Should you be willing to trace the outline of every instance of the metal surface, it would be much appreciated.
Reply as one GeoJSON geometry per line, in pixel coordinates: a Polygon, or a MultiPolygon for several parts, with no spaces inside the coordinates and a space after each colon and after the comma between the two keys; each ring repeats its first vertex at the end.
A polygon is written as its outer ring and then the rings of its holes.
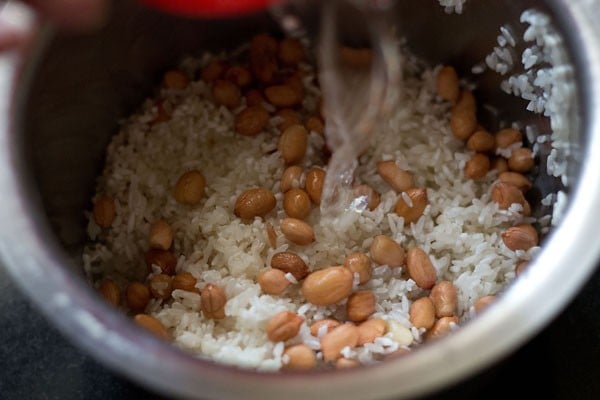
{"type": "MultiPolygon", "coordinates": [[[[127,1],[116,2],[111,24],[100,32],[86,37],[55,37],[47,47],[43,38],[51,37],[51,31],[43,30],[22,58],[16,54],[0,55],[0,77],[11,85],[0,88],[0,113],[11,118],[0,118],[0,191],[4,205],[0,209],[0,255],[15,281],[68,337],[103,363],[142,384],[169,395],[206,398],[304,399],[308,397],[338,399],[361,399],[404,398],[432,391],[473,374],[523,344],[561,311],[594,270],[600,249],[599,237],[600,215],[595,212],[600,200],[600,158],[590,156],[600,148],[600,27],[596,22],[600,12],[597,1],[545,1],[566,38],[580,85],[580,107],[586,150],[577,181],[570,195],[571,204],[562,224],[547,240],[536,262],[493,309],[460,329],[457,333],[402,358],[362,369],[313,374],[267,374],[230,368],[198,360],[144,333],[102,301],[77,273],[85,225],[82,210],[87,209],[108,139],[117,130],[116,121],[131,112],[150,91],[160,72],[184,54],[198,54],[208,48],[225,48],[247,38],[253,32],[274,27],[264,15],[228,22],[181,20],[144,10],[127,1]]],[[[445,16],[436,1],[431,0],[418,7],[406,7],[400,17],[414,51],[433,62],[449,60],[464,68],[482,59],[494,44],[498,26],[505,22],[516,23],[521,9],[544,5],[538,1],[511,2],[509,6],[493,1],[477,1],[461,16],[445,16]]],[[[492,103],[507,101],[489,86],[481,94],[492,103]]]]}

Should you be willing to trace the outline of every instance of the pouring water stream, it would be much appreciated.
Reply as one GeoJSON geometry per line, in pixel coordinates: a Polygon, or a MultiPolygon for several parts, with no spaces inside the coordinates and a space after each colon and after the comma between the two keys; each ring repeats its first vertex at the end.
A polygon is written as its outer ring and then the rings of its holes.
{"type": "Polygon", "coordinates": [[[338,2],[327,2],[322,7],[323,17],[321,21],[319,47],[319,79],[322,87],[325,106],[325,135],[332,152],[332,156],[328,165],[326,179],[321,200],[321,213],[323,217],[336,219],[343,224],[344,218],[350,212],[361,212],[365,210],[370,199],[365,195],[356,197],[353,192],[354,174],[360,156],[369,146],[386,114],[393,109],[401,83],[401,61],[392,23],[386,15],[387,5],[369,3],[362,1],[351,1],[364,15],[371,38],[371,63],[366,65],[355,65],[340,52],[340,44],[338,38],[339,15],[336,11],[338,2]]]}

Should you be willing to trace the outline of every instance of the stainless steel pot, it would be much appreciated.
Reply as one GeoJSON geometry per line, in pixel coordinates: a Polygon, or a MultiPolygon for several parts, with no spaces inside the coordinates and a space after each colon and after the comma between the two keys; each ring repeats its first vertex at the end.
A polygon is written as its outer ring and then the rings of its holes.
{"type": "MultiPolygon", "coordinates": [[[[300,374],[269,374],[236,369],[198,360],[146,334],[101,300],[83,277],[80,268],[80,252],[85,238],[83,210],[87,209],[110,136],[115,133],[117,120],[131,112],[149,92],[162,69],[174,64],[183,54],[198,54],[207,49],[230,48],[259,30],[275,28],[266,14],[234,20],[218,21],[185,20],[153,12],[129,1],[116,1],[109,24],[99,32],[78,36],[59,36],[45,23],[36,31],[32,45],[20,53],[7,53],[0,55],[0,154],[0,251],[3,263],[20,287],[67,337],[109,367],[146,386],[169,395],[193,398],[220,398],[302,399],[306,398],[361,399],[404,398],[432,392],[486,368],[526,342],[560,312],[594,270],[600,249],[600,215],[595,211],[600,203],[600,158],[593,155],[600,150],[600,14],[598,1],[468,1],[463,15],[445,15],[436,0],[418,2],[398,1],[400,26],[414,52],[432,62],[450,61],[465,71],[486,56],[495,43],[499,26],[506,22],[519,26],[518,17],[525,8],[536,7],[550,14],[565,39],[567,51],[575,69],[579,106],[573,111],[580,123],[572,140],[584,147],[581,159],[572,162],[575,183],[570,192],[570,204],[560,226],[547,237],[541,253],[525,275],[516,281],[493,309],[461,328],[458,332],[399,359],[390,360],[375,366],[346,371],[300,374]]],[[[499,92],[497,75],[490,74],[481,77],[481,97],[514,117],[543,127],[547,122],[524,111],[524,104],[499,92]]],[[[33,22],[20,18],[20,22],[31,27],[33,22]]]]}

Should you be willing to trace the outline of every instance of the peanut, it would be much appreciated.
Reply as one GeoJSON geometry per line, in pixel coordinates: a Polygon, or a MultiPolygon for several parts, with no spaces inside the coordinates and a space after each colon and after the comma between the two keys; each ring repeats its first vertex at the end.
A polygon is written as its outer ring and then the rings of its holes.
{"type": "Polygon", "coordinates": [[[377,338],[381,337],[386,333],[387,327],[387,323],[385,320],[378,318],[373,318],[363,322],[358,326],[359,332],[358,346],[361,346],[367,343],[372,343],[377,338]]]}
{"type": "Polygon", "coordinates": [[[403,196],[399,196],[398,200],[395,207],[395,213],[404,218],[404,224],[407,225],[418,221],[423,214],[428,204],[427,190],[424,188],[410,188],[405,191],[412,203],[412,206],[406,202],[403,196]]]}
{"type": "Polygon", "coordinates": [[[305,128],[301,125],[292,125],[285,130],[281,135],[278,147],[280,153],[286,164],[291,165],[300,163],[304,157],[306,153],[308,142],[308,134],[305,128]]]}
{"type": "Polygon", "coordinates": [[[471,179],[480,179],[486,176],[490,169],[490,161],[489,157],[485,154],[479,153],[475,153],[467,162],[464,168],[464,172],[465,176],[471,179]]]}
{"type": "Polygon", "coordinates": [[[304,98],[305,92],[304,85],[302,80],[303,76],[303,73],[300,69],[284,81],[284,85],[289,87],[293,89],[296,93],[296,97],[301,100],[304,98]]]}
{"type": "Polygon", "coordinates": [[[476,130],[467,141],[466,145],[468,149],[481,153],[492,151],[496,147],[495,139],[494,135],[484,130],[476,130]]]}
{"type": "Polygon", "coordinates": [[[401,345],[405,346],[409,346],[413,342],[414,338],[409,328],[396,321],[390,320],[387,323],[387,331],[390,335],[392,339],[401,345]]]}
{"type": "Polygon", "coordinates": [[[477,119],[474,111],[470,110],[466,108],[453,109],[451,113],[450,124],[451,130],[454,136],[459,139],[464,140],[468,140],[471,135],[473,134],[477,127],[477,119]]]}
{"type": "Polygon", "coordinates": [[[143,311],[149,303],[150,297],[150,292],[147,286],[140,282],[135,281],[128,284],[125,291],[125,299],[127,307],[131,310],[135,312],[143,311]]]}
{"type": "Polygon", "coordinates": [[[208,83],[211,83],[216,80],[222,77],[227,67],[226,63],[221,60],[213,60],[208,63],[201,71],[201,76],[202,80],[208,83]]]}
{"type": "Polygon", "coordinates": [[[214,82],[212,90],[213,99],[217,105],[221,105],[231,109],[238,107],[241,103],[241,94],[239,88],[233,83],[227,80],[218,80],[214,82]]]}
{"type": "Polygon", "coordinates": [[[260,272],[257,277],[257,281],[261,288],[264,293],[272,295],[281,295],[290,284],[290,282],[285,276],[285,272],[278,269],[272,268],[260,272]]]}
{"type": "Polygon", "coordinates": [[[165,109],[164,105],[164,101],[157,101],[156,104],[156,114],[155,118],[150,122],[151,126],[153,126],[159,123],[168,121],[170,119],[170,115],[168,111],[165,109]]]}
{"type": "Polygon", "coordinates": [[[310,132],[314,132],[320,135],[324,135],[324,123],[321,119],[320,117],[314,116],[310,116],[306,121],[305,125],[306,129],[310,132]]]}
{"type": "Polygon", "coordinates": [[[284,65],[292,67],[305,60],[305,55],[304,48],[302,44],[299,40],[291,38],[285,38],[279,43],[278,56],[279,61],[284,65]]]}
{"type": "Polygon", "coordinates": [[[441,337],[448,333],[452,330],[452,324],[458,325],[459,321],[457,316],[449,316],[447,317],[443,317],[437,320],[434,325],[429,331],[428,336],[427,334],[427,339],[436,339],[441,337]]]}
{"type": "Polygon", "coordinates": [[[518,262],[515,268],[515,272],[516,276],[520,276],[523,272],[528,266],[529,265],[529,261],[525,260],[522,260],[518,262]]]}
{"type": "Polygon", "coordinates": [[[169,275],[173,275],[175,271],[177,263],[177,258],[172,252],[165,250],[154,249],[150,249],[145,253],[144,257],[148,270],[152,271],[152,266],[154,265],[159,266],[163,274],[169,275]]]}
{"type": "Polygon", "coordinates": [[[377,235],[374,239],[370,247],[370,252],[372,260],[376,263],[382,265],[387,265],[393,268],[403,266],[405,259],[405,253],[403,248],[399,244],[389,237],[384,235],[377,235]]]}
{"type": "Polygon", "coordinates": [[[348,270],[339,266],[333,266],[312,273],[307,276],[302,285],[302,293],[308,302],[317,305],[332,305],[340,301],[348,296],[352,290],[353,278],[353,274],[348,270]]]}
{"type": "Polygon", "coordinates": [[[93,217],[96,224],[102,228],[107,228],[111,226],[115,218],[116,214],[114,199],[111,196],[103,195],[96,199],[94,203],[93,210],[93,217]]]}
{"type": "Polygon", "coordinates": [[[104,279],[101,283],[98,289],[101,295],[111,304],[116,307],[118,307],[120,303],[121,296],[119,287],[117,285],[113,280],[109,279],[104,279]]]}
{"type": "Polygon", "coordinates": [[[307,192],[301,189],[297,188],[293,188],[285,192],[283,200],[283,208],[288,216],[294,218],[302,220],[307,218],[310,213],[311,209],[311,201],[309,196],[307,192]]]}
{"type": "Polygon", "coordinates": [[[531,150],[527,148],[520,148],[514,150],[508,160],[508,166],[511,171],[522,173],[527,173],[533,168],[535,161],[531,150]]]}
{"type": "Polygon", "coordinates": [[[240,88],[246,87],[252,83],[252,75],[250,71],[246,67],[237,65],[238,66],[233,66],[229,68],[225,74],[225,79],[231,82],[240,88]]]}
{"type": "Polygon", "coordinates": [[[349,255],[345,258],[343,263],[344,267],[351,271],[353,273],[357,273],[359,277],[359,284],[363,284],[370,280],[372,271],[370,258],[364,253],[357,252],[349,255]]]}
{"type": "Polygon", "coordinates": [[[197,170],[190,170],[181,175],[176,183],[174,191],[174,196],[176,201],[182,204],[191,205],[197,205],[203,197],[205,191],[206,181],[202,173],[197,170]]]}
{"type": "Polygon", "coordinates": [[[289,340],[297,335],[304,320],[304,318],[287,310],[274,315],[268,322],[266,327],[267,337],[274,342],[281,342],[289,340]]]}
{"type": "Polygon", "coordinates": [[[282,232],[287,239],[293,243],[299,245],[304,246],[309,244],[315,241],[315,237],[314,232],[311,226],[305,222],[299,219],[293,218],[285,218],[281,223],[280,227],[282,232]]]}
{"type": "Polygon", "coordinates": [[[314,323],[310,326],[310,331],[312,336],[319,337],[319,333],[320,333],[323,326],[327,326],[327,329],[324,330],[325,334],[326,333],[332,330],[341,324],[337,320],[331,319],[324,319],[318,321],[314,323]]]}
{"type": "Polygon", "coordinates": [[[372,211],[380,204],[380,195],[376,191],[366,184],[362,184],[354,187],[353,192],[356,197],[365,197],[367,204],[367,208],[372,211]]]}
{"type": "Polygon", "coordinates": [[[235,131],[240,134],[246,136],[255,136],[262,132],[268,124],[269,118],[268,112],[262,107],[258,105],[253,105],[247,107],[238,114],[235,119],[235,131]]]}
{"type": "Polygon", "coordinates": [[[323,187],[325,180],[326,174],[324,170],[318,167],[314,167],[307,172],[306,177],[305,187],[308,194],[314,204],[318,205],[320,204],[323,187]]]}
{"type": "Polygon", "coordinates": [[[173,289],[177,289],[192,292],[198,292],[200,291],[196,288],[197,280],[191,273],[186,271],[182,271],[175,275],[172,281],[172,285],[173,289]]]}
{"type": "Polygon", "coordinates": [[[423,297],[414,301],[411,305],[409,311],[409,315],[411,323],[417,328],[421,328],[430,329],[434,325],[435,321],[435,307],[432,301],[429,297],[423,297]]]}
{"type": "Polygon", "coordinates": [[[429,296],[433,303],[435,308],[435,314],[437,318],[453,316],[457,306],[457,288],[449,281],[441,281],[436,284],[432,288],[429,296]]]}
{"type": "Polygon", "coordinates": [[[402,169],[392,160],[382,161],[377,163],[377,171],[384,181],[390,185],[396,192],[401,192],[413,187],[415,186],[413,175],[409,172],[402,169]]]}
{"type": "Polygon", "coordinates": [[[477,109],[476,100],[472,92],[468,90],[462,90],[458,99],[456,103],[453,105],[452,110],[453,111],[460,109],[464,109],[471,113],[475,114],[477,109]]]}
{"type": "MultiPolygon", "coordinates": [[[[248,91],[245,93],[246,105],[248,107],[256,106],[260,106],[263,102],[266,102],[266,100],[260,91],[256,89],[252,89],[248,91]]],[[[267,121],[268,119],[268,113],[267,115],[267,121]]]]}
{"type": "Polygon", "coordinates": [[[280,189],[284,193],[293,188],[299,188],[301,182],[303,171],[301,167],[296,165],[294,165],[286,168],[283,173],[281,178],[280,189]]]}
{"type": "Polygon", "coordinates": [[[494,156],[491,160],[490,169],[495,170],[499,173],[502,173],[508,171],[508,164],[507,160],[503,157],[499,156],[495,157],[494,156]]]}
{"type": "Polygon", "coordinates": [[[295,253],[288,251],[273,254],[271,261],[271,267],[293,275],[296,280],[299,281],[303,279],[310,273],[310,269],[302,259],[302,258],[295,253]]]}
{"type": "Polygon", "coordinates": [[[282,355],[287,356],[287,362],[283,366],[284,369],[295,370],[310,370],[316,366],[317,361],[315,353],[311,348],[303,344],[299,344],[287,347],[282,355]]]}
{"type": "Polygon", "coordinates": [[[494,302],[495,302],[497,296],[489,295],[488,296],[484,296],[478,299],[474,304],[474,308],[476,313],[480,313],[481,312],[494,302]]]}
{"type": "Polygon", "coordinates": [[[211,319],[221,319],[225,318],[224,308],[227,300],[225,293],[221,287],[212,284],[208,284],[201,290],[201,308],[205,317],[211,319]]]}
{"type": "Polygon", "coordinates": [[[361,69],[370,67],[373,61],[373,51],[369,48],[355,48],[344,46],[340,47],[340,59],[342,63],[350,67],[361,69]]]}
{"type": "Polygon", "coordinates": [[[505,179],[495,183],[492,187],[491,197],[494,202],[498,204],[498,206],[501,210],[505,210],[509,208],[512,204],[522,204],[526,201],[522,191],[515,185],[509,182],[505,179]]]}
{"type": "Polygon", "coordinates": [[[172,229],[170,225],[167,221],[163,219],[159,219],[153,223],[150,227],[149,232],[149,243],[151,248],[159,249],[163,250],[167,250],[171,247],[173,240],[173,233],[172,229]]]}
{"type": "Polygon", "coordinates": [[[530,211],[530,207],[521,190],[512,184],[499,181],[492,188],[491,195],[491,199],[498,204],[499,209],[507,209],[514,203],[523,205],[523,215],[528,215],[530,211]]]}
{"type": "Polygon", "coordinates": [[[173,289],[172,282],[172,278],[165,274],[156,274],[151,277],[148,282],[149,289],[152,296],[157,299],[167,300],[171,295],[173,289]]]}
{"type": "Polygon", "coordinates": [[[169,89],[182,90],[186,88],[189,83],[189,79],[182,71],[176,70],[170,70],[165,73],[163,77],[163,83],[165,87],[169,89]]]}
{"type": "Polygon", "coordinates": [[[265,96],[270,103],[275,106],[279,108],[293,107],[301,103],[302,99],[297,90],[297,89],[287,84],[282,85],[275,85],[267,87],[264,92],[265,96]]]}
{"type": "Polygon", "coordinates": [[[431,289],[435,283],[437,276],[437,272],[432,263],[428,255],[421,249],[415,247],[408,250],[406,258],[407,271],[410,278],[413,279],[418,286],[423,289],[431,289]]]}
{"type": "Polygon", "coordinates": [[[337,359],[335,365],[337,369],[355,368],[361,365],[357,360],[356,360],[343,357],[337,359]]]}
{"type": "Polygon", "coordinates": [[[459,79],[455,69],[451,66],[445,66],[438,72],[436,81],[436,85],[437,93],[439,97],[452,103],[455,103],[459,97],[460,94],[459,79]]]}
{"type": "Polygon", "coordinates": [[[261,34],[254,36],[250,44],[249,55],[250,64],[253,75],[261,82],[268,83],[272,82],[278,70],[277,56],[278,44],[274,38],[266,34],[261,34]]]}
{"type": "Polygon", "coordinates": [[[242,193],[237,199],[234,206],[234,211],[235,215],[243,219],[252,219],[256,217],[263,217],[271,211],[276,205],[276,199],[273,193],[269,190],[265,188],[253,188],[255,189],[250,189],[242,193]]]}
{"type": "Polygon", "coordinates": [[[539,238],[536,230],[531,224],[519,224],[504,231],[501,235],[503,241],[507,248],[514,251],[519,250],[527,250],[538,245],[539,243],[539,238]]]}
{"type": "Polygon", "coordinates": [[[277,125],[278,129],[283,132],[288,128],[292,126],[301,124],[301,119],[300,114],[292,109],[286,108],[278,110],[275,114],[275,116],[282,118],[283,121],[277,125]]]}
{"type": "Polygon", "coordinates": [[[341,355],[341,351],[346,347],[353,348],[357,345],[359,337],[359,329],[355,326],[347,323],[339,326],[330,331],[321,338],[321,348],[324,361],[328,362],[337,360],[341,355]]]}
{"type": "Polygon", "coordinates": [[[502,182],[513,185],[519,189],[523,192],[525,192],[531,189],[532,185],[531,181],[526,177],[522,174],[515,172],[510,171],[506,171],[499,174],[498,180],[502,182]]]}
{"type": "Polygon", "coordinates": [[[496,147],[502,149],[507,148],[516,143],[522,142],[523,138],[522,133],[515,129],[507,128],[508,129],[503,129],[497,132],[495,136],[496,142],[496,147]]]}
{"type": "Polygon", "coordinates": [[[346,307],[348,320],[355,322],[360,322],[364,321],[375,312],[376,298],[374,294],[370,291],[358,291],[349,296],[346,307]]]}
{"type": "Polygon", "coordinates": [[[135,323],[139,326],[145,329],[158,337],[162,339],[169,340],[171,339],[171,335],[161,321],[149,315],[145,314],[138,314],[133,317],[135,323]]]}

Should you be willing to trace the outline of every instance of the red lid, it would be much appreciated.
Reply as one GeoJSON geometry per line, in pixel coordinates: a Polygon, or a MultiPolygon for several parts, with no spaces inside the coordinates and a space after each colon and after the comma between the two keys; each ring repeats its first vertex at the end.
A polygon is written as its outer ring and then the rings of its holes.
{"type": "Polygon", "coordinates": [[[278,0],[140,0],[141,2],[178,15],[205,17],[223,16],[232,16],[262,10],[278,0]]]}

